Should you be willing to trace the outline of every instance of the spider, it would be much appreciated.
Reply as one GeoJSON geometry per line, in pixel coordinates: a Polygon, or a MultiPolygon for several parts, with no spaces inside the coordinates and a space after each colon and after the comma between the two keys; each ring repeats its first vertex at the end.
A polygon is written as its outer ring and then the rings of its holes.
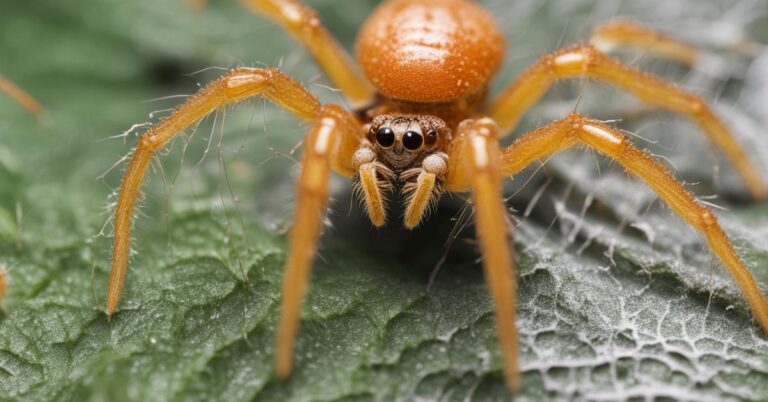
{"type": "Polygon", "coordinates": [[[482,263],[495,308],[498,340],[504,361],[504,378],[511,391],[519,388],[515,274],[502,195],[502,180],[551,155],[580,143],[613,159],[647,183],[675,212],[702,234],[739,286],[760,325],[768,332],[768,304],[711,210],[698,203],[658,160],[633,145],[620,131],[604,123],[575,113],[522,136],[504,149],[497,141],[511,132],[523,114],[560,78],[587,77],[609,82],[647,102],[689,116],[734,165],[755,198],[764,198],[768,191],[735,138],[702,98],[608,56],[599,49],[615,45],[635,46],[690,63],[695,60],[696,52],[685,43],[628,21],[614,21],[596,28],[590,44],[576,45],[546,54],[490,101],[486,101],[488,82],[500,66],[506,43],[490,12],[471,0],[388,0],[381,3],[361,28],[357,40],[357,61],[361,70],[321,24],[315,12],[297,0],[244,0],[245,4],[277,22],[310,50],[322,69],[354,108],[351,112],[335,104],[321,105],[316,97],[295,80],[275,68],[235,68],[200,90],[139,139],[123,178],[114,215],[114,242],[105,313],[110,317],[116,312],[127,269],[132,220],[139,190],[150,160],[177,134],[219,108],[255,97],[264,97],[313,125],[305,137],[301,171],[296,188],[296,206],[282,288],[282,306],[274,354],[276,375],[283,378],[291,372],[302,299],[306,289],[329,196],[329,182],[332,171],[353,181],[372,224],[380,228],[387,220],[387,196],[398,192],[404,203],[403,227],[411,230],[422,221],[443,192],[471,192],[482,263]]]}

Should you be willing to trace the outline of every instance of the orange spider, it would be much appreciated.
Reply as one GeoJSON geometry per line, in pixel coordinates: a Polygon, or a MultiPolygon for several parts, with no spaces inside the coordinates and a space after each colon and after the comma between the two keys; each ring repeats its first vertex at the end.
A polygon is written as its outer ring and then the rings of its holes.
{"type": "Polygon", "coordinates": [[[321,105],[317,98],[291,77],[273,68],[235,68],[207,86],[140,138],[122,182],[114,217],[115,233],[106,311],[110,318],[116,311],[125,278],[132,221],[138,192],[150,160],[178,133],[219,108],[253,97],[265,97],[313,125],[305,139],[301,173],[297,185],[295,216],[283,283],[281,317],[276,339],[275,368],[280,378],[290,374],[302,299],[306,289],[329,196],[328,184],[332,170],[354,182],[372,223],[377,227],[385,224],[387,194],[398,191],[405,202],[404,227],[415,228],[444,191],[472,193],[477,232],[486,278],[495,306],[499,342],[503,354],[505,378],[510,390],[519,388],[517,333],[515,325],[516,288],[502,195],[502,181],[535,162],[579,143],[596,149],[645,181],[676,213],[701,232],[740,287],[762,329],[768,331],[768,303],[721,228],[713,212],[696,201],[662,164],[635,146],[617,129],[575,113],[527,134],[502,150],[497,141],[510,133],[524,112],[560,78],[589,77],[607,81],[648,102],[689,116],[735,165],[755,198],[766,197],[766,187],[733,136],[702,98],[605,55],[596,46],[629,44],[691,63],[697,53],[684,43],[629,22],[613,22],[594,31],[592,44],[572,46],[544,56],[487,104],[487,83],[501,64],[506,43],[490,12],[469,0],[391,0],[383,2],[363,25],[357,40],[357,60],[364,74],[321,24],[315,12],[296,0],[244,0],[246,5],[272,18],[307,47],[325,72],[355,108],[352,113],[335,104],[321,105]]]}

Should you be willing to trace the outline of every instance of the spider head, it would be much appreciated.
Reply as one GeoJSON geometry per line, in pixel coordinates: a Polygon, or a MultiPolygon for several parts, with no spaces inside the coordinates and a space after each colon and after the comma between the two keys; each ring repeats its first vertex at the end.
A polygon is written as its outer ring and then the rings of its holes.
{"type": "Polygon", "coordinates": [[[376,116],[371,123],[368,132],[368,139],[375,149],[379,160],[396,173],[418,166],[425,157],[433,153],[444,150],[450,140],[451,132],[444,121],[434,116],[426,115],[391,114],[376,116]]]}

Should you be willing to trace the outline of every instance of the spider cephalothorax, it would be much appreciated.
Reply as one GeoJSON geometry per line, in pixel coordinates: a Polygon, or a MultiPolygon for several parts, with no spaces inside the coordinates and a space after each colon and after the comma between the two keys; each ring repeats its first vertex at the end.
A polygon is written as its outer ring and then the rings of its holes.
{"type": "MultiPolygon", "coordinates": [[[[497,140],[513,131],[521,116],[560,78],[589,77],[610,82],[647,102],[682,113],[695,121],[708,137],[724,151],[756,198],[766,197],[768,189],[733,135],[701,98],[610,57],[592,45],[577,45],[547,54],[487,103],[488,81],[503,60],[504,39],[490,12],[470,0],[384,0],[361,30],[357,43],[358,57],[365,76],[319,22],[316,13],[296,0],[245,0],[248,5],[274,19],[306,45],[326,73],[353,106],[365,107],[355,114],[335,104],[321,105],[317,97],[295,80],[273,68],[236,68],[206,87],[143,136],[133,154],[121,186],[114,219],[115,235],[106,313],[115,314],[127,268],[132,215],[143,176],[156,152],[178,133],[219,108],[255,96],[265,97],[313,125],[303,142],[302,171],[297,183],[295,216],[283,284],[282,308],[275,349],[275,371],[282,376],[290,374],[301,308],[329,196],[328,187],[332,171],[353,180],[373,225],[385,224],[385,196],[397,188],[405,200],[404,227],[415,228],[442,191],[471,192],[479,247],[491,295],[495,304],[499,342],[504,358],[505,379],[512,390],[519,386],[515,311],[516,293],[501,180],[578,143],[597,150],[646,182],[672,209],[705,236],[711,248],[736,280],[760,324],[768,331],[768,304],[711,211],[701,204],[652,156],[634,146],[619,130],[575,113],[525,135],[504,149],[497,140]]],[[[695,59],[696,51],[686,44],[633,23],[622,21],[604,25],[593,34],[596,45],[630,44],[687,62],[695,59]]]]}

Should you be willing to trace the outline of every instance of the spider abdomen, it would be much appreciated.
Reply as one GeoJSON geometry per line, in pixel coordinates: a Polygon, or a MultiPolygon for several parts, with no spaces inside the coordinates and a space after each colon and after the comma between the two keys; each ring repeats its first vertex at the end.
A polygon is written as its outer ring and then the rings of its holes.
{"type": "Polygon", "coordinates": [[[483,88],[501,64],[504,52],[504,39],[491,14],[479,5],[465,0],[395,0],[384,3],[378,7],[360,30],[357,43],[358,60],[365,74],[382,94],[395,99],[418,102],[435,102],[451,100],[476,92],[483,88]]]}

